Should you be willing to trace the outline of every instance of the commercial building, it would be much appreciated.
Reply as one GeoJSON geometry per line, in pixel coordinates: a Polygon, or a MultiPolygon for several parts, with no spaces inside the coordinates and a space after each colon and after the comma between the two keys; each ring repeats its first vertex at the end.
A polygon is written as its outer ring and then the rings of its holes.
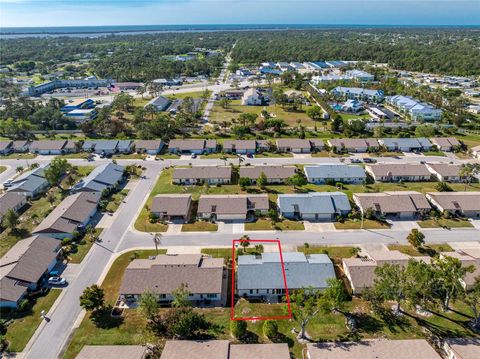
{"type": "Polygon", "coordinates": [[[274,253],[268,252],[257,256],[253,255],[238,255],[237,282],[237,294],[242,297],[255,298],[275,302],[285,295],[286,289],[293,290],[304,288],[312,288],[319,291],[328,287],[327,280],[335,277],[334,265],[326,254],[312,254],[307,256],[301,252],[284,252],[281,259],[280,253],[274,253]],[[283,259],[287,286],[285,286],[281,260],[283,259]]]}
{"type": "Polygon", "coordinates": [[[70,111],[64,115],[67,119],[69,119],[73,121],[78,125],[82,124],[85,122],[91,121],[95,119],[98,115],[98,113],[96,109],[77,109],[70,111]]]}
{"type": "Polygon", "coordinates": [[[201,195],[199,199],[197,214],[199,218],[216,221],[233,220],[238,220],[243,221],[247,219],[252,219],[256,217],[256,215],[264,215],[268,212],[269,204],[268,195],[264,194],[257,195],[201,195]]]}
{"type": "Polygon", "coordinates": [[[70,112],[74,110],[87,109],[91,109],[95,107],[95,102],[91,99],[75,99],[77,100],[72,100],[68,101],[66,105],[61,108],[62,112],[66,113],[70,112]]]}
{"type": "Polygon", "coordinates": [[[309,183],[322,184],[333,182],[334,183],[340,182],[341,183],[357,184],[362,183],[366,180],[365,170],[360,166],[356,165],[334,164],[321,164],[317,165],[304,167],[304,173],[309,183]]]}
{"type": "Polygon", "coordinates": [[[172,294],[177,288],[185,287],[189,292],[188,300],[195,306],[223,306],[226,302],[226,276],[223,258],[215,258],[205,257],[200,254],[180,254],[178,255],[159,255],[152,259],[135,259],[128,266],[125,271],[120,288],[120,299],[125,302],[137,302],[143,293],[149,291],[158,296],[159,303],[170,303],[174,298],[172,294]]]}
{"type": "Polygon", "coordinates": [[[309,192],[311,193],[297,194],[282,194],[278,195],[277,204],[281,216],[285,218],[321,221],[323,220],[328,221],[335,219],[336,216],[342,215],[346,215],[352,210],[347,196],[341,192],[309,192]]]}
{"type": "Polygon", "coordinates": [[[58,79],[40,84],[40,85],[28,87],[27,96],[39,96],[43,94],[57,89],[64,88],[78,88],[76,89],[88,88],[107,87],[112,85],[112,79],[98,79],[94,78],[81,79],[59,80],[58,79]]]}

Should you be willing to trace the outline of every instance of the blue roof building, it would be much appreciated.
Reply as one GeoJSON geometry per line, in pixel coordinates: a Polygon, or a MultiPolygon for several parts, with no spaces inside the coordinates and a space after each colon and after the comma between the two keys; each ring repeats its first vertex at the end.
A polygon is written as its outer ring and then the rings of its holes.
{"type": "Polygon", "coordinates": [[[85,109],[91,109],[95,107],[95,102],[91,99],[80,99],[78,100],[74,100],[68,103],[64,106],[61,109],[62,112],[67,113],[74,110],[85,109]]]}
{"type": "Polygon", "coordinates": [[[166,97],[162,96],[159,96],[149,101],[145,106],[145,107],[152,106],[159,112],[164,111],[166,111],[169,106],[170,106],[171,102],[171,100],[166,97]]]}
{"type": "Polygon", "coordinates": [[[329,181],[345,183],[354,183],[358,184],[363,182],[367,178],[363,167],[356,165],[334,164],[321,164],[317,165],[304,167],[304,172],[309,183],[324,184],[329,181]]]}
{"type": "Polygon", "coordinates": [[[7,190],[10,192],[16,192],[23,195],[28,198],[33,198],[47,191],[49,187],[49,182],[45,178],[44,172],[49,166],[49,164],[44,164],[31,171],[26,172],[18,177],[13,181],[11,187],[7,190]]]}
{"type": "Polygon", "coordinates": [[[101,154],[113,154],[117,152],[117,149],[119,141],[117,140],[88,140],[83,143],[82,149],[85,151],[93,151],[94,153],[101,154]]]}
{"type": "Polygon", "coordinates": [[[70,189],[74,192],[102,192],[105,190],[109,190],[118,186],[119,183],[123,180],[124,176],[124,167],[113,163],[107,163],[97,167],[88,175],[70,189]]]}
{"type": "Polygon", "coordinates": [[[413,121],[437,121],[441,119],[443,111],[427,103],[421,102],[409,96],[395,95],[397,96],[391,96],[386,98],[386,102],[394,106],[402,112],[408,114],[413,121]]]}

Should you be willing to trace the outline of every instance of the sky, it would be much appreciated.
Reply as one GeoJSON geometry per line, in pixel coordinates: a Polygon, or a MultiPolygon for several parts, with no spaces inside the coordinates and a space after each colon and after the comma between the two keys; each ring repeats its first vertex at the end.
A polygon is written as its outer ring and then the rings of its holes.
{"type": "Polygon", "coordinates": [[[360,24],[383,25],[480,25],[480,0],[0,0],[0,27],[84,26],[113,25],[163,25],[186,24],[360,24]]]}

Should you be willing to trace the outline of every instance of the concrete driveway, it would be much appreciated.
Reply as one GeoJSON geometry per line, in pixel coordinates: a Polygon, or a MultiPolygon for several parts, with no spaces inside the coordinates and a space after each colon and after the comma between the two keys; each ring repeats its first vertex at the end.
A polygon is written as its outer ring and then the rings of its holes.
{"type": "Polygon", "coordinates": [[[304,221],[303,224],[304,222],[305,231],[312,232],[325,232],[336,231],[335,227],[333,223],[315,222],[304,221]]]}

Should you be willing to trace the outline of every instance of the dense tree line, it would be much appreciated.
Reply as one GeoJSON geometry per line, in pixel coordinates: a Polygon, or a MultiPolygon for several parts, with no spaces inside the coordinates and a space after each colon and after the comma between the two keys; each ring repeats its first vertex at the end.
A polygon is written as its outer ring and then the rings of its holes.
{"type": "Polygon", "coordinates": [[[329,30],[262,32],[239,34],[239,40],[232,53],[233,60],[238,63],[253,63],[257,64],[262,61],[316,61],[338,59],[364,61],[372,61],[382,63],[388,62],[391,67],[411,71],[420,71],[461,75],[469,75],[480,74],[480,39],[478,29],[358,29],[356,30],[329,30]]]}

